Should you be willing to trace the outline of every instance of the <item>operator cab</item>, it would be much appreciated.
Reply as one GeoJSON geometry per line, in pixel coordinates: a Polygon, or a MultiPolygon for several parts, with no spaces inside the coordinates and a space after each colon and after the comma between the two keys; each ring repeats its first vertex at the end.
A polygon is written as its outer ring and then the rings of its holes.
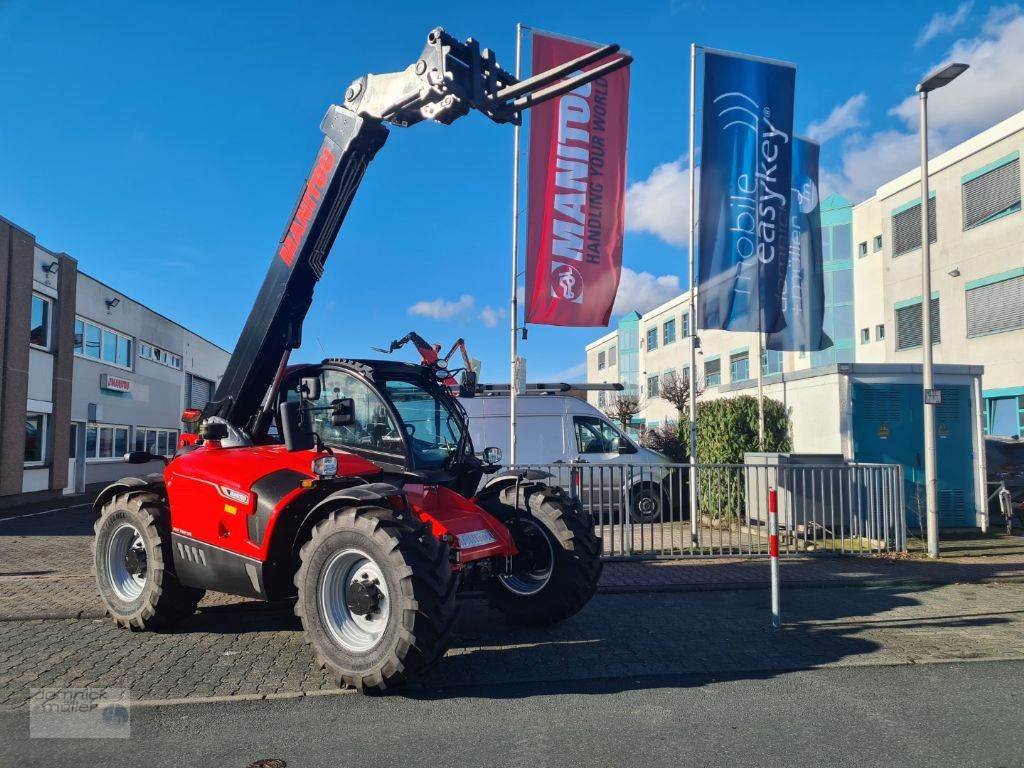
{"type": "Polygon", "coordinates": [[[318,365],[290,368],[279,393],[279,402],[298,402],[303,381],[315,377],[319,382],[318,398],[307,398],[308,427],[327,448],[353,453],[367,459],[382,467],[387,481],[445,485],[467,495],[474,493],[483,473],[491,468],[475,456],[464,409],[429,366],[387,361],[328,359],[318,365]],[[344,403],[347,423],[339,426],[334,416],[339,403],[344,403]]]}

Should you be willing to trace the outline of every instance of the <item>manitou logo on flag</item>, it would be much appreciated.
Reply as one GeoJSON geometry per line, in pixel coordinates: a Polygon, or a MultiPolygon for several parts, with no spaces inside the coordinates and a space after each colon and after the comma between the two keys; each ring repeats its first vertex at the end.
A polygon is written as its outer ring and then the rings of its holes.
{"type": "Polygon", "coordinates": [[[329,148],[325,146],[318,157],[312,173],[306,184],[290,224],[278,252],[279,256],[285,264],[291,267],[299,249],[320,204],[334,166],[335,158],[329,148]]]}
{"type": "MultiPolygon", "coordinates": [[[[528,199],[527,300],[526,322],[568,326],[606,326],[618,286],[624,221],[626,118],[628,94],[628,69],[624,68],[534,108],[531,115],[528,199]]],[[[535,31],[533,35],[533,72],[539,72],[581,56],[597,47],[535,31]]]]}

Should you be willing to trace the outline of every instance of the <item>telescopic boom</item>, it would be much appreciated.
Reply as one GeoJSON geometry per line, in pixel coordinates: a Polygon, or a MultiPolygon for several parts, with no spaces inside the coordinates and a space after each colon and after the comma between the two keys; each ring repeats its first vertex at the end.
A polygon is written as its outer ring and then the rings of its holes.
{"type": "Polygon", "coordinates": [[[217,415],[257,437],[265,432],[270,423],[272,401],[285,371],[290,351],[301,344],[301,328],[328,255],[369,163],[386,141],[389,131],[385,124],[406,127],[428,119],[447,125],[475,108],[496,123],[519,123],[525,110],[630,64],[631,56],[618,54],[619,45],[608,45],[520,82],[502,68],[489,49],[481,49],[476,40],[458,41],[439,27],[429,32],[426,45],[416,62],[401,72],[362,76],[346,90],[343,106],[331,105],[320,126],[325,137],[276,251],[264,281],[213,399],[203,411],[203,418],[217,415]]]}

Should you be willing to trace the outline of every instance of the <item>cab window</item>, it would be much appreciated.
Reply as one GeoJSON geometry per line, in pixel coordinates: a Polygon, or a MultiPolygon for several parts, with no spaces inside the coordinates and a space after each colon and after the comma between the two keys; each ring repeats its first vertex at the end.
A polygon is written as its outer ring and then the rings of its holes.
{"type": "MultiPolygon", "coordinates": [[[[596,417],[576,416],[574,422],[578,451],[582,454],[607,453],[617,452],[620,433],[610,424],[596,417]]],[[[623,440],[624,445],[629,445],[628,441],[623,440]]]]}
{"type": "Polygon", "coordinates": [[[404,454],[404,444],[398,429],[385,404],[372,388],[362,381],[347,373],[328,369],[321,374],[321,398],[312,405],[313,428],[328,445],[396,454],[404,454]],[[352,398],[354,405],[354,421],[346,426],[337,427],[331,424],[331,402],[341,398],[352,398]]]}
{"type": "Polygon", "coordinates": [[[457,451],[464,436],[459,419],[441,399],[415,382],[407,380],[388,380],[385,386],[387,394],[404,425],[416,466],[426,468],[441,468],[457,451]]]}

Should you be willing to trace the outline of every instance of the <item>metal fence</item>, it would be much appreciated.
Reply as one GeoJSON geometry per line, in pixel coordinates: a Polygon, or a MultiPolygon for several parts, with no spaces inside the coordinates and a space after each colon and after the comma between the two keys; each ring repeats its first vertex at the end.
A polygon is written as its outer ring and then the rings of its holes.
{"type": "Polygon", "coordinates": [[[516,471],[540,471],[580,501],[583,508],[592,516],[607,559],[743,555],[768,555],[768,488],[777,488],[781,553],[873,554],[906,550],[906,529],[903,468],[899,465],[851,463],[828,465],[701,464],[696,466],[697,514],[690,515],[690,464],[559,463],[516,466],[516,471]]]}

